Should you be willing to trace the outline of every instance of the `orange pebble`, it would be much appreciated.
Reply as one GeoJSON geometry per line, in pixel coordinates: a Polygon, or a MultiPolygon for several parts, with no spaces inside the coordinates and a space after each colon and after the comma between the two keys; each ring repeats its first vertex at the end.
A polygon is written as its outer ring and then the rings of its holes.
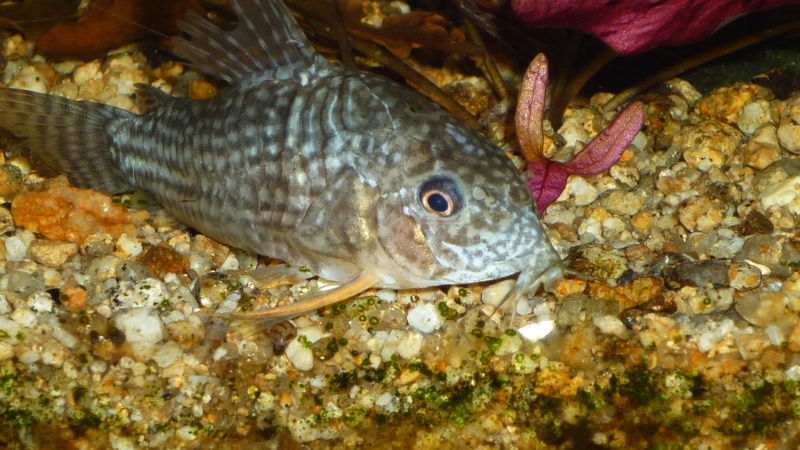
{"type": "Polygon", "coordinates": [[[80,287],[72,287],[63,290],[62,294],[68,298],[64,305],[69,309],[75,310],[83,308],[86,304],[88,299],[88,294],[86,290],[80,287]]]}

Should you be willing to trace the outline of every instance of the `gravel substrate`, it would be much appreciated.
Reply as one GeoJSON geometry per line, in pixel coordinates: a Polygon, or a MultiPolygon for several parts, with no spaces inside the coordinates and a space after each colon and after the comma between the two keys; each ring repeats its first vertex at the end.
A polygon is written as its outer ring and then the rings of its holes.
{"type": "MultiPolygon", "coordinates": [[[[313,279],[291,286],[259,287],[252,270],[271,262],[223,245],[178,225],[139,194],[110,197],[69,187],[63,179],[43,180],[10,143],[0,161],[0,441],[14,448],[297,448],[354,447],[397,448],[797,448],[800,410],[800,248],[796,234],[800,198],[800,98],[777,99],[764,87],[746,84],[720,88],[703,97],[682,80],[675,80],[645,98],[646,125],[617,164],[606,175],[571,179],[564,194],[542,217],[552,241],[575,273],[548,291],[492,313],[514,279],[481,285],[410,291],[371,290],[356,299],[268,330],[211,316],[214,312],[255,310],[287,302],[321,282],[313,279]]],[[[125,50],[99,61],[48,63],[18,36],[4,39],[2,84],[110,104],[136,112],[132,84],[144,81],[174,94],[200,99],[216,94],[216,88],[177,62],[150,69],[143,55],[125,50]]],[[[589,106],[573,107],[549,143],[559,159],[574,153],[613,118],[596,107],[610,97],[598,93],[589,106]]],[[[465,98],[489,95],[486,84],[447,73],[451,88],[465,98]]],[[[493,128],[499,141],[512,139],[502,122],[493,128]]]]}

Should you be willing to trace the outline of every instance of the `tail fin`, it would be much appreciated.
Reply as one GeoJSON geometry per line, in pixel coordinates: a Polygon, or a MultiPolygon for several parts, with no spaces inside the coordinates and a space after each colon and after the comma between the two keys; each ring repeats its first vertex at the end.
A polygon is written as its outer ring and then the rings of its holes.
{"type": "Polygon", "coordinates": [[[113,141],[107,130],[110,120],[132,114],[121,109],[89,102],[80,102],[61,97],[14,89],[0,89],[0,128],[4,128],[21,137],[27,138],[26,144],[31,150],[32,161],[43,175],[65,174],[73,185],[106,193],[118,193],[134,189],[112,159],[113,141]]]}

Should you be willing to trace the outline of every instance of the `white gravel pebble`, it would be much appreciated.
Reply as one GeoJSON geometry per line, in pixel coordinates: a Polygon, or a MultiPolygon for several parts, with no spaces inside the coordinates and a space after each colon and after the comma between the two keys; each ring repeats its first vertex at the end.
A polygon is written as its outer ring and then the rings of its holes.
{"type": "Polygon", "coordinates": [[[770,110],[771,110],[770,103],[767,99],[757,99],[745,105],[739,118],[737,124],[740,130],[747,134],[752,134],[760,127],[765,124],[772,122],[770,110]]]}
{"type": "Polygon", "coordinates": [[[0,315],[4,315],[9,313],[10,311],[11,313],[11,306],[8,301],[5,295],[4,294],[0,294],[0,315]]]}
{"type": "Polygon", "coordinates": [[[228,352],[226,348],[222,347],[218,347],[215,351],[213,355],[213,360],[216,362],[226,356],[228,352]]]}
{"type": "Polygon", "coordinates": [[[777,133],[781,146],[790,152],[795,153],[800,153],[800,98],[796,98],[786,103],[786,107],[781,113],[781,118],[777,133]]]}
{"type": "Polygon", "coordinates": [[[527,340],[535,342],[542,339],[555,329],[555,320],[544,320],[544,321],[528,324],[518,329],[518,333],[527,340]]]}
{"type": "Polygon", "coordinates": [[[105,361],[92,361],[89,365],[89,372],[96,373],[105,373],[106,370],[108,370],[108,363],[107,365],[105,361]]]}
{"type": "Polygon", "coordinates": [[[520,348],[522,344],[522,340],[517,333],[512,336],[503,335],[501,339],[502,342],[495,352],[496,355],[501,356],[516,353],[520,348]]]}
{"type": "Polygon", "coordinates": [[[785,372],[788,379],[795,381],[800,381],[800,365],[795,365],[790,367],[785,371],[785,372]]]}
{"type": "Polygon", "coordinates": [[[774,325],[770,325],[765,328],[765,332],[769,340],[772,345],[779,346],[786,341],[786,335],[783,330],[778,326],[774,325]]]}
{"type": "Polygon", "coordinates": [[[10,316],[12,320],[21,326],[25,328],[33,328],[37,323],[36,313],[29,309],[25,308],[19,308],[12,312],[10,316]]]}
{"type": "Polygon", "coordinates": [[[760,195],[760,200],[764,208],[770,208],[774,206],[784,206],[792,204],[790,207],[791,213],[798,214],[800,211],[800,205],[795,205],[795,201],[800,193],[800,175],[785,179],[781,182],[767,188],[760,195]]]}
{"type": "Polygon", "coordinates": [[[497,307],[500,303],[516,284],[516,281],[509,279],[491,285],[485,288],[481,294],[481,299],[483,303],[497,307]]]}
{"type": "Polygon", "coordinates": [[[2,336],[2,341],[7,342],[10,340],[15,338],[21,330],[20,325],[6,317],[0,316],[0,336],[2,336]]]}
{"type": "Polygon", "coordinates": [[[376,292],[376,295],[380,301],[388,303],[396,301],[397,296],[397,292],[393,290],[385,289],[381,289],[376,292]]]}
{"type": "Polygon", "coordinates": [[[0,341],[0,362],[10,358],[14,355],[14,350],[13,346],[9,343],[4,341],[0,341]]]}
{"type": "Polygon", "coordinates": [[[305,371],[312,370],[314,363],[312,350],[305,345],[301,340],[301,336],[299,336],[291,341],[288,345],[285,351],[285,354],[288,359],[298,370],[305,371]]]}
{"type": "Polygon", "coordinates": [[[223,263],[219,268],[220,271],[239,270],[239,261],[234,253],[229,253],[226,259],[223,263]]]}
{"type": "Polygon", "coordinates": [[[726,319],[720,322],[709,322],[702,327],[701,332],[697,338],[697,347],[699,351],[704,353],[707,352],[716,346],[721,340],[735,329],[735,323],[730,319],[726,319]]]}
{"type": "Polygon", "coordinates": [[[67,353],[64,346],[52,341],[50,341],[44,345],[41,352],[42,362],[50,366],[60,367],[64,362],[66,354],[67,353]]]}
{"type": "Polygon", "coordinates": [[[159,367],[164,368],[171,366],[173,364],[182,356],[183,352],[179,344],[173,341],[167,341],[164,345],[160,346],[153,357],[154,360],[159,367]]]}
{"type": "Polygon", "coordinates": [[[39,361],[42,357],[38,353],[32,350],[28,350],[24,352],[19,356],[19,361],[27,365],[33,364],[39,361]]]}
{"type": "Polygon", "coordinates": [[[628,336],[628,331],[624,324],[617,316],[609,315],[594,317],[593,324],[604,334],[612,335],[620,338],[624,338],[628,336]]]}
{"type": "Polygon", "coordinates": [[[594,202],[597,198],[599,194],[598,189],[591,185],[584,177],[574,176],[568,179],[567,185],[564,191],[561,195],[568,195],[573,198],[576,206],[588,205],[594,202]]]}
{"type": "Polygon", "coordinates": [[[410,326],[423,333],[430,333],[438,328],[443,324],[445,320],[438,312],[433,303],[426,303],[411,310],[408,314],[407,319],[410,326]]]}
{"type": "Polygon", "coordinates": [[[16,236],[11,236],[5,240],[6,254],[6,261],[16,262],[21,261],[24,259],[27,252],[28,246],[20,237],[16,236]]]}
{"type": "Polygon", "coordinates": [[[77,348],[80,343],[80,340],[59,326],[54,329],[52,333],[53,337],[65,346],[71,349],[77,348]]]}
{"type": "Polygon", "coordinates": [[[399,344],[405,332],[401,330],[391,330],[383,344],[383,348],[381,350],[381,357],[385,360],[390,360],[393,355],[397,352],[399,344]]]}
{"type": "Polygon", "coordinates": [[[325,333],[318,327],[313,326],[302,328],[297,330],[298,336],[290,342],[286,349],[285,354],[288,359],[298,370],[305,371],[311,370],[314,364],[313,353],[311,347],[313,343],[325,336],[325,333]]]}
{"type": "Polygon", "coordinates": [[[149,314],[149,309],[145,308],[133,308],[117,315],[114,320],[118,329],[124,333],[128,342],[142,342],[154,344],[163,339],[163,333],[161,325],[161,321],[157,316],[149,314]]]}
{"type": "Polygon", "coordinates": [[[50,295],[45,292],[35,292],[28,300],[26,305],[36,312],[53,312],[54,302],[50,296],[50,295]]]}
{"type": "Polygon", "coordinates": [[[386,392],[378,396],[375,400],[375,404],[379,406],[385,407],[391,403],[393,397],[391,393],[387,392],[386,392]]]}
{"type": "Polygon", "coordinates": [[[135,237],[128,236],[128,235],[124,233],[117,239],[116,246],[116,251],[119,256],[130,259],[139,255],[143,250],[142,243],[135,237]]]}
{"type": "Polygon", "coordinates": [[[406,360],[410,360],[417,357],[420,354],[423,342],[423,336],[413,331],[409,331],[403,336],[398,345],[397,353],[406,360]]]}
{"type": "Polygon", "coordinates": [[[177,429],[176,435],[180,440],[185,441],[191,441],[197,438],[197,431],[194,427],[190,426],[185,426],[177,429]]]}
{"type": "Polygon", "coordinates": [[[119,293],[111,299],[112,308],[117,311],[129,308],[140,307],[150,307],[157,306],[163,301],[169,299],[170,295],[166,286],[162,281],[151,278],[148,278],[134,283],[128,282],[120,283],[119,293]]]}

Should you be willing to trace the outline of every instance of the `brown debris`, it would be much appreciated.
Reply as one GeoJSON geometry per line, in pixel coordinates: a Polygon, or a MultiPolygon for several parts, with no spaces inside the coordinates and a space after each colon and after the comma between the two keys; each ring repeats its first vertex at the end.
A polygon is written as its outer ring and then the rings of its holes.
{"type": "Polygon", "coordinates": [[[586,292],[588,295],[609,301],[616,300],[620,302],[620,307],[623,309],[634,307],[645,303],[661,296],[664,290],[664,285],[663,281],[657,278],[647,276],[638,278],[629,283],[613,287],[607,284],[595,281],[589,281],[586,292]]]}
{"type": "Polygon", "coordinates": [[[24,183],[23,177],[21,171],[15,165],[7,164],[0,166],[0,197],[11,198],[18,192],[21,190],[24,183]]]}
{"type": "Polygon", "coordinates": [[[176,35],[180,32],[175,25],[187,9],[201,13],[202,9],[196,0],[97,0],[76,23],[60,23],[55,25],[38,40],[38,52],[51,58],[66,58],[89,59],[101,56],[109,51],[136,41],[156,37],[176,35]]]}
{"type": "Polygon", "coordinates": [[[774,96],[767,88],[753,84],[738,83],[733,86],[719,87],[699,100],[695,106],[697,110],[702,116],[718,120],[736,126],[745,104],[751,99],[764,99],[771,100],[774,96]]]}
{"type": "Polygon", "coordinates": [[[137,225],[149,218],[149,213],[145,211],[129,211],[122,207],[114,205],[111,197],[86,189],[80,189],[69,186],[65,178],[60,177],[53,180],[49,180],[19,194],[12,202],[11,212],[16,224],[51,240],[81,243],[91,234],[98,231],[108,233],[116,238],[125,233],[134,237],[137,233],[137,225]]]}
{"type": "Polygon", "coordinates": [[[174,250],[166,246],[154,246],[146,249],[138,258],[138,262],[148,269],[156,278],[163,278],[167,273],[184,274],[188,273],[188,264],[185,258],[180,254],[174,250]]]}

